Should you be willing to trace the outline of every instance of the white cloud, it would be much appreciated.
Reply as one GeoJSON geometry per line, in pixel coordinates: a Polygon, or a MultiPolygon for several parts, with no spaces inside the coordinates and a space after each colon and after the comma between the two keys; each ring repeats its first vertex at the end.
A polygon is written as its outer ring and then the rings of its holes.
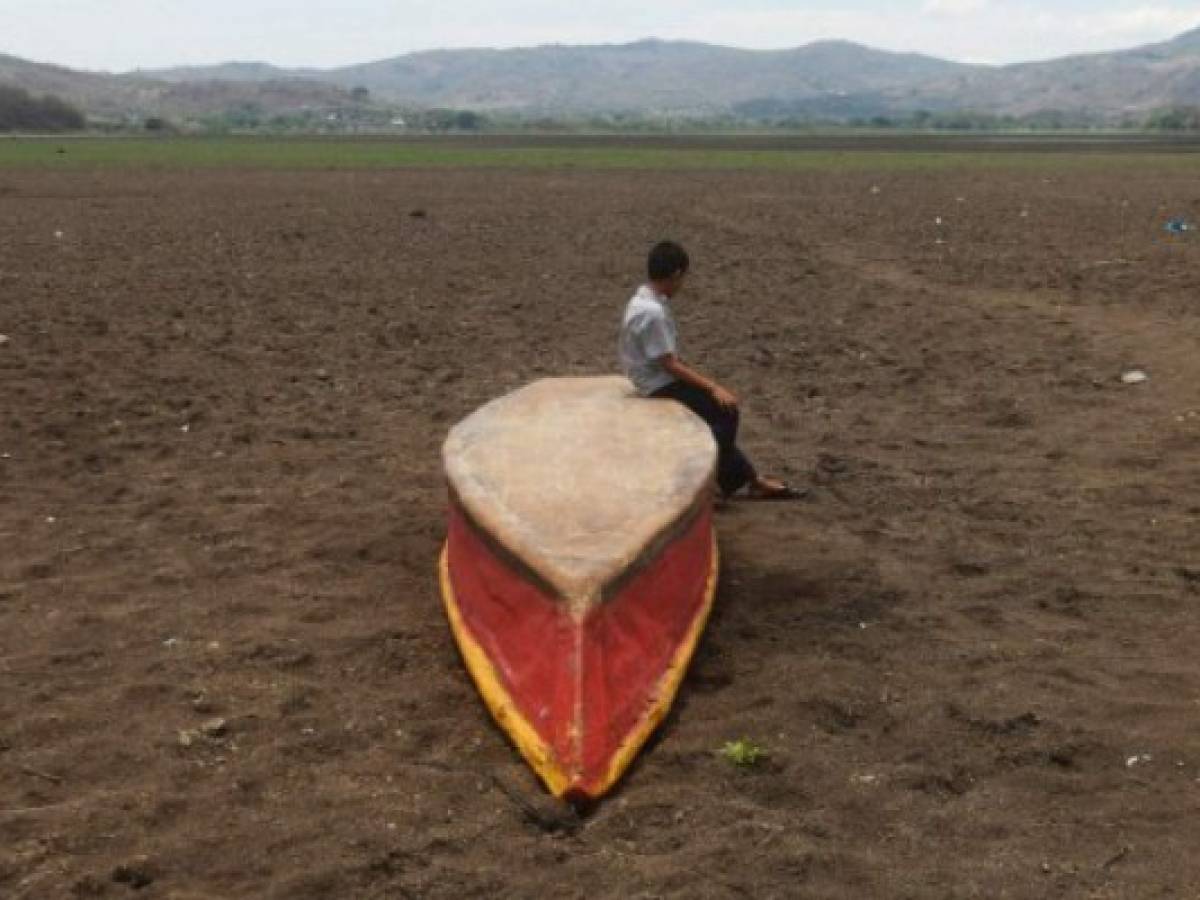
{"type": "Polygon", "coordinates": [[[1068,52],[1091,52],[1126,48],[1166,40],[1200,25],[1200,5],[1177,6],[1146,5],[1135,8],[1111,10],[1098,9],[1086,12],[1070,13],[1039,11],[1029,17],[1033,32],[1051,39],[1058,45],[1053,53],[1043,55],[1063,55],[1068,52]],[[1063,45],[1063,36],[1070,36],[1071,45],[1063,45]]]}
{"type": "Polygon", "coordinates": [[[1154,34],[1159,35],[1173,35],[1195,27],[1200,21],[1200,7],[1194,6],[1189,8],[1154,6],[1143,6],[1132,9],[1106,13],[1098,13],[1081,23],[1090,33],[1100,37],[1128,38],[1154,34]]]}
{"type": "Polygon", "coordinates": [[[921,11],[937,15],[960,16],[969,15],[980,12],[989,5],[989,0],[925,0],[921,11]]]}

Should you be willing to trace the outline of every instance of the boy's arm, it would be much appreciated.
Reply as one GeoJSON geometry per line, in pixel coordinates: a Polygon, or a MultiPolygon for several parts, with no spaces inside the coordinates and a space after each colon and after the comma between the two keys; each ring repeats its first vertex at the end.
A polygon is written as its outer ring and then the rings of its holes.
{"type": "Polygon", "coordinates": [[[736,408],[738,404],[737,396],[720,385],[684,363],[674,354],[666,354],[658,360],[664,369],[676,378],[692,385],[712,395],[718,404],[722,407],[728,409],[736,408]]]}

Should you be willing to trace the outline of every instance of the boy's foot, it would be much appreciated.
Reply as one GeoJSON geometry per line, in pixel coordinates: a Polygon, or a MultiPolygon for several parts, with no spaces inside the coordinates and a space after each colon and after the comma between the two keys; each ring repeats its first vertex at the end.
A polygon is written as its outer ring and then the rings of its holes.
{"type": "Polygon", "coordinates": [[[802,499],[808,492],[796,489],[777,479],[763,477],[759,477],[750,485],[747,495],[749,499],[758,500],[793,500],[802,499]]]}

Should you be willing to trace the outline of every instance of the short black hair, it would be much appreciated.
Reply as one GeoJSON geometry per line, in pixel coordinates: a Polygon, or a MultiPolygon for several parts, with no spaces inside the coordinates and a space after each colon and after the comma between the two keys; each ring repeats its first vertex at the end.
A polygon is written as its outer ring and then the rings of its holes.
{"type": "Polygon", "coordinates": [[[679,244],[669,241],[662,241],[653,247],[649,253],[647,266],[649,278],[654,281],[669,278],[677,274],[687,273],[690,263],[689,255],[679,244]]]}

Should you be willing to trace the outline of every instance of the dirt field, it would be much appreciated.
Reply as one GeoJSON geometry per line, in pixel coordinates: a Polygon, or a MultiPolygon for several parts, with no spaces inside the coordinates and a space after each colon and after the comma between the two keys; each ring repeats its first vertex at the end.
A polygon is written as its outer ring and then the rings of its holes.
{"type": "Polygon", "coordinates": [[[0,895],[9,898],[265,898],[1186,897],[1200,896],[1200,535],[1200,236],[1164,233],[1169,215],[1200,215],[1194,171],[1048,161],[1042,166],[959,172],[756,174],[439,171],[268,173],[0,173],[0,387],[0,895]],[[445,505],[437,450],[448,426],[490,397],[542,374],[607,372],[613,364],[616,321],[652,240],[674,236],[693,250],[694,276],[677,307],[687,354],[743,394],[747,448],[763,467],[813,487],[810,501],[791,505],[736,504],[718,519],[726,566],[716,612],[673,716],[614,795],[581,821],[555,810],[486,714],[456,654],[434,585],[445,505]],[[744,736],[770,751],[766,765],[740,772],[714,751],[744,736]],[[1126,387],[1119,376],[1136,367],[1150,380],[1126,387]]]}

